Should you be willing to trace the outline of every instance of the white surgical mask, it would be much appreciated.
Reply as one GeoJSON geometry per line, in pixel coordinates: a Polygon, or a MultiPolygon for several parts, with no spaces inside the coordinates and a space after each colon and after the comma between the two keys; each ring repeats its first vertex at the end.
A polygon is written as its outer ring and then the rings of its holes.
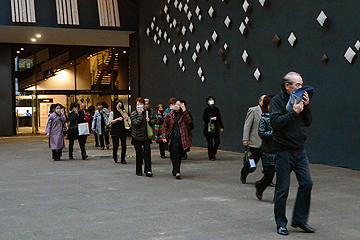
{"type": "Polygon", "coordinates": [[[56,112],[59,113],[61,112],[61,109],[56,109],[56,112]]]}
{"type": "Polygon", "coordinates": [[[144,109],[143,105],[138,105],[137,107],[136,105],[137,111],[142,111],[144,109]]]}
{"type": "Polygon", "coordinates": [[[212,105],[214,105],[215,101],[213,100],[209,100],[209,104],[212,105]]]}

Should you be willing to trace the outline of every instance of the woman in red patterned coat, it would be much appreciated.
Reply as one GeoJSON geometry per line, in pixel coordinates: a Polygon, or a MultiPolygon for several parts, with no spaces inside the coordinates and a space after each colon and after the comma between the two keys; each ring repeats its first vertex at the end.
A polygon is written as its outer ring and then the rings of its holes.
{"type": "Polygon", "coordinates": [[[162,133],[163,141],[164,143],[168,142],[168,149],[170,153],[170,157],[172,161],[173,166],[173,170],[172,172],[176,179],[181,179],[180,170],[181,161],[183,154],[184,150],[192,146],[192,142],[191,137],[187,129],[186,122],[192,120],[186,108],[185,104],[178,100],[177,100],[173,108],[174,108],[171,112],[167,114],[163,126],[162,133]],[[166,138],[167,132],[169,132],[169,142],[166,138]]]}

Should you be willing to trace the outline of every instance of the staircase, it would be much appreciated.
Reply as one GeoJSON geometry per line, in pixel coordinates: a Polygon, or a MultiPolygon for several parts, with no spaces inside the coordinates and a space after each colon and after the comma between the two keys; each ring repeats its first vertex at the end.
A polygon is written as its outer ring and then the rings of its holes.
{"type": "Polygon", "coordinates": [[[117,79],[118,73],[118,54],[116,50],[111,48],[105,50],[101,52],[96,55],[96,60],[91,68],[92,82],[92,90],[98,90],[106,88],[107,89],[111,88],[112,83],[115,89],[119,88],[118,87],[118,83],[117,79]]]}

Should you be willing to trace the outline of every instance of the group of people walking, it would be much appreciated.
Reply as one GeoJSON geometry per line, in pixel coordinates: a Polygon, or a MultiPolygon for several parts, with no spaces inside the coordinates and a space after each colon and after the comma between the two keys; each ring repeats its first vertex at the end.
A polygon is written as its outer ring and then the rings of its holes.
{"type": "MultiPolygon", "coordinates": [[[[69,141],[69,159],[73,159],[73,142],[78,139],[81,151],[82,160],[87,158],[85,146],[87,135],[79,133],[78,124],[87,122],[94,132],[96,142],[96,146],[100,146],[102,150],[109,149],[109,130],[113,141],[113,158],[116,164],[118,160],[117,152],[121,142],[121,153],[120,162],[125,165],[127,128],[131,127],[132,144],[136,153],[136,175],[140,176],[144,173],[148,178],[153,176],[151,164],[151,150],[150,146],[153,138],[159,144],[160,156],[164,159],[166,148],[170,153],[170,158],[172,162],[172,174],[177,179],[181,178],[180,168],[182,160],[187,159],[187,153],[193,145],[191,132],[194,128],[193,118],[184,100],[172,98],[168,101],[169,106],[165,111],[164,104],[158,104],[155,112],[151,107],[149,99],[140,97],[135,100],[135,110],[129,115],[124,108],[124,103],[120,100],[115,101],[115,109],[111,113],[101,101],[96,104],[97,110],[92,105],[86,110],[84,103],[81,107],[75,102],[70,105],[69,117],[65,115],[64,107],[59,104],[52,104],[45,133],[50,139],[49,143],[55,161],[60,160],[64,143],[64,134],[69,141]],[[67,129],[65,122],[69,122],[67,129]],[[100,145],[98,145],[97,137],[100,141],[100,145]],[[144,162],[144,172],[142,167],[144,162]]],[[[262,160],[263,170],[263,177],[255,183],[256,197],[261,201],[264,192],[268,186],[275,186],[274,200],[275,204],[274,209],[278,235],[288,235],[286,212],[286,201],[288,197],[291,171],[295,172],[299,185],[291,226],[300,228],[309,233],[316,231],[307,225],[307,221],[309,212],[312,183],[308,159],[304,146],[306,138],[305,127],[311,126],[312,118],[309,94],[305,91],[301,100],[291,102],[290,93],[303,87],[303,81],[300,74],[291,71],[283,78],[281,94],[277,96],[262,94],[259,99],[259,105],[249,108],[246,116],[243,132],[243,145],[252,153],[255,164],[262,160]],[[276,172],[276,185],[272,183],[274,176],[276,172]]],[[[208,159],[215,162],[218,148],[220,144],[220,134],[224,131],[224,127],[220,111],[215,105],[215,97],[210,96],[205,99],[208,106],[204,109],[203,115],[204,127],[203,132],[208,144],[208,159]]],[[[240,174],[240,181],[245,185],[247,177],[253,170],[248,164],[244,164],[240,174]]]]}

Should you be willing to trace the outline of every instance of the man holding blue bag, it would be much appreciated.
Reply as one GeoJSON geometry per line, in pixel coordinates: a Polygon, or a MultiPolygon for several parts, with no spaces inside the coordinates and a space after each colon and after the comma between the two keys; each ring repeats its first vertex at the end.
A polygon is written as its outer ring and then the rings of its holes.
{"type": "Polygon", "coordinates": [[[312,180],[306,151],[304,147],[306,138],[305,127],[310,127],[312,120],[312,115],[310,105],[310,99],[315,91],[311,86],[303,87],[303,80],[299,73],[294,72],[290,72],[284,76],[280,95],[273,98],[270,105],[270,119],[273,129],[274,148],[277,153],[275,159],[276,176],[275,203],[274,209],[277,228],[277,233],[281,235],[288,235],[286,212],[286,203],[289,191],[291,170],[295,172],[299,185],[298,191],[295,203],[292,222],[291,226],[297,228],[301,229],[308,233],[314,233],[315,230],[307,225],[310,205],[311,192],[313,184],[312,180]]]}

